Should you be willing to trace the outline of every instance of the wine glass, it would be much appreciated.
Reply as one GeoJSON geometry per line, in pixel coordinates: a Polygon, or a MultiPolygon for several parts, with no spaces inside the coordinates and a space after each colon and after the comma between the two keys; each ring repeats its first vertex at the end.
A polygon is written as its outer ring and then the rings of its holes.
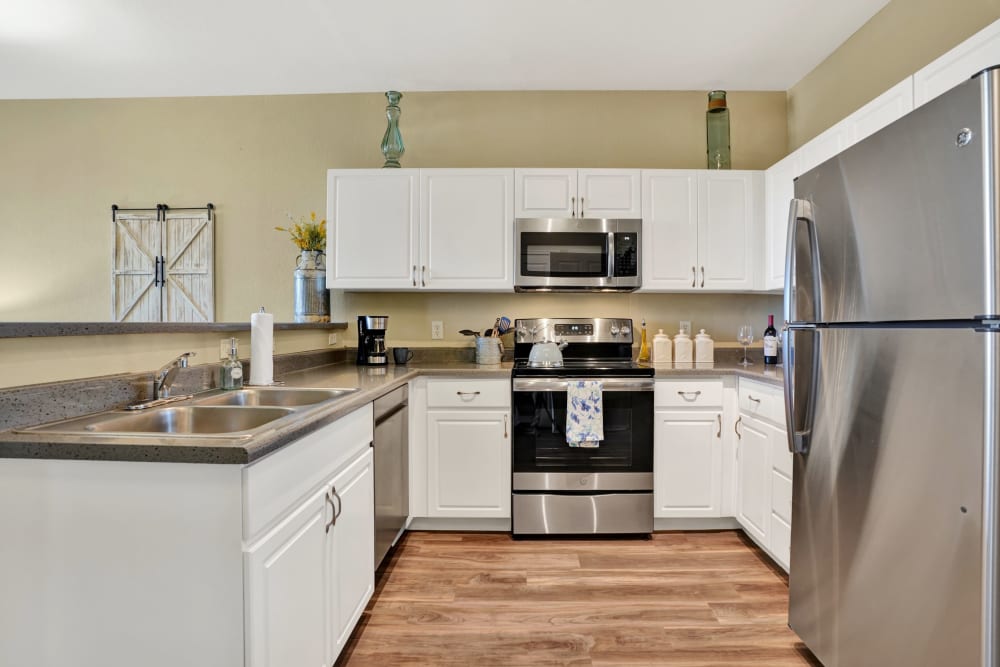
{"type": "Polygon", "coordinates": [[[748,357],[748,348],[754,339],[753,327],[749,324],[744,324],[739,329],[737,336],[737,341],[744,346],[744,358],[739,365],[748,366],[753,364],[748,357]]]}

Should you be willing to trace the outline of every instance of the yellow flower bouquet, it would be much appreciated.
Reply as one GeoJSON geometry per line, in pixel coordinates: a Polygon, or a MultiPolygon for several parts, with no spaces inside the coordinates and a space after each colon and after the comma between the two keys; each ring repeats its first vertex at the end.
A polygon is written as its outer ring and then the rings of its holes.
{"type": "Polygon", "coordinates": [[[290,227],[275,227],[276,231],[288,232],[292,240],[300,250],[313,251],[326,251],[326,219],[316,222],[317,214],[311,211],[308,221],[303,217],[297,221],[288,213],[289,219],[295,224],[290,227]]]}

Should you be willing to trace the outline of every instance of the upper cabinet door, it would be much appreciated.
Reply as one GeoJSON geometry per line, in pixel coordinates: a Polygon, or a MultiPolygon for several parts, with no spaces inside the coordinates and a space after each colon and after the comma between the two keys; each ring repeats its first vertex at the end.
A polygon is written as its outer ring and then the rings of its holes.
{"type": "Polygon", "coordinates": [[[417,273],[420,286],[430,289],[489,291],[513,291],[513,210],[514,169],[425,169],[420,171],[420,217],[421,263],[417,273]]]}
{"type": "Polygon", "coordinates": [[[640,217],[642,212],[640,171],[620,169],[582,169],[578,171],[577,206],[578,217],[595,218],[625,218],[636,219],[640,217]]]}
{"type": "Polygon", "coordinates": [[[699,257],[697,282],[699,288],[726,291],[747,291],[755,288],[756,267],[763,250],[762,236],[758,224],[763,215],[763,173],[758,171],[706,170],[699,173],[698,237],[699,257]]]}
{"type": "Polygon", "coordinates": [[[783,289],[784,285],[787,231],[790,203],[794,196],[794,180],[798,170],[799,155],[795,152],[774,165],[765,172],[765,235],[764,290],[783,289]]]}
{"type": "Polygon", "coordinates": [[[577,193],[577,169],[543,169],[514,169],[515,187],[515,197],[514,216],[518,218],[560,218],[577,217],[579,211],[577,193]]]}
{"type": "Polygon", "coordinates": [[[697,288],[698,232],[698,172],[693,170],[642,170],[642,290],[690,290],[697,288]]]}
{"type": "Polygon", "coordinates": [[[888,125],[913,110],[914,106],[914,89],[912,77],[908,77],[846,118],[847,140],[847,146],[855,144],[888,125]]]}
{"type": "Polygon", "coordinates": [[[828,129],[802,146],[797,152],[800,157],[799,172],[796,176],[806,172],[838,154],[847,147],[848,141],[846,123],[842,121],[828,129]]]}
{"type": "Polygon", "coordinates": [[[915,106],[919,106],[938,96],[984,69],[1000,63],[1000,20],[988,26],[919,71],[914,76],[914,96],[915,106]]]}
{"type": "Polygon", "coordinates": [[[417,259],[418,201],[418,169],[372,170],[329,170],[328,175],[327,225],[328,229],[327,256],[327,284],[329,288],[352,289],[382,289],[403,290],[416,288],[419,268],[417,259]]]}

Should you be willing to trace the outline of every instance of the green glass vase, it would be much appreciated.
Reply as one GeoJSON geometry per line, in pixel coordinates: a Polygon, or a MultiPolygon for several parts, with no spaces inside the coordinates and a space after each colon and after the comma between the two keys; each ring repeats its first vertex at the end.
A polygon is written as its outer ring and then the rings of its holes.
{"type": "Polygon", "coordinates": [[[709,92],[708,99],[708,109],[706,113],[707,147],[707,168],[712,169],[731,169],[730,134],[730,122],[725,91],[718,90],[709,92]]]}
{"type": "Polygon", "coordinates": [[[386,113],[388,124],[381,143],[381,151],[386,159],[383,168],[397,168],[401,167],[399,160],[405,151],[403,140],[399,128],[399,119],[402,111],[398,105],[402,97],[402,93],[395,91],[389,91],[384,94],[388,102],[386,113]]]}

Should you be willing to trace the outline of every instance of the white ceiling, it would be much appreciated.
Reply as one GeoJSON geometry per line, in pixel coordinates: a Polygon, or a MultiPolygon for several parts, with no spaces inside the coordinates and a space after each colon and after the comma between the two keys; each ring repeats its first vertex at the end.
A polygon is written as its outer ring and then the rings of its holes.
{"type": "Polygon", "coordinates": [[[1,0],[0,5],[0,98],[128,97],[443,90],[710,90],[786,90],[802,78],[888,2],[884,0],[497,0],[267,0],[1,0]]]}

